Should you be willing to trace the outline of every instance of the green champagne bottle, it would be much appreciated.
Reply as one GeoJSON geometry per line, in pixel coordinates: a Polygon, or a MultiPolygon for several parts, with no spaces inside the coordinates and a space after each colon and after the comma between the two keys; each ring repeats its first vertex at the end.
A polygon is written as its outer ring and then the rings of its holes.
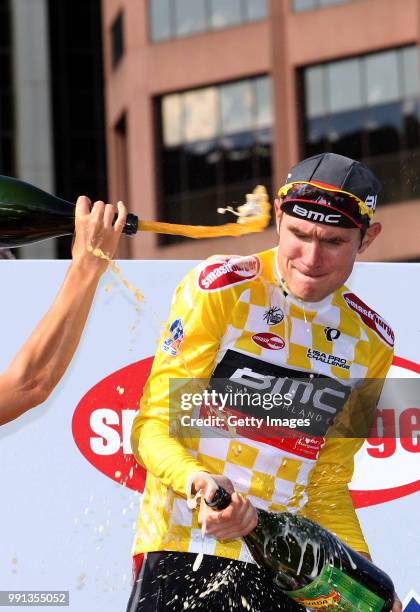
{"type": "MultiPolygon", "coordinates": [[[[12,248],[55,237],[72,234],[74,230],[75,214],[75,205],[69,202],[48,193],[30,184],[14,178],[0,175],[0,248],[12,248]]],[[[123,232],[127,234],[136,234],[138,227],[138,218],[132,214],[128,214],[126,223],[123,232]]]]}
{"type": "MultiPolygon", "coordinates": [[[[272,573],[274,583],[292,599],[308,609],[321,610],[375,612],[388,612],[392,610],[394,598],[394,586],[389,576],[365,558],[347,546],[334,535],[311,520],[286,512],[275,513],[257,509],[258,523],[255,529],[243,538],[257,564],[272,573]]],[[[231,498],[228,492],[219,486],[208,505],[217,510],[222,510],[230,504],[231,498]]]]}

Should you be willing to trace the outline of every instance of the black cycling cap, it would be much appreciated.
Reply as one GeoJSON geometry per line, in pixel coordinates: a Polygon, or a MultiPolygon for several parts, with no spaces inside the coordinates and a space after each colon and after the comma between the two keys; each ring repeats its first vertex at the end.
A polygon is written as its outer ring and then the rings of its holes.
{"type": "Polygon", "coordinates": [[[302,204],[308,207],[315,203],[317,212],[330,206],[329,214],[314,213],[309,219],[329,225],[333,224],[345,227],[367,227],[372,218],[376,207],[377,195],[381,189],[381,184],[370,169],[363,163],[344,156],[333,153],[322,153],[306,159],[293,166],[288,175],[284,186],[280,189],[279,194],[283,198],[282,209],[286,212],[295,216],[302,217],[302,204]],[[319,188],[311,193],[309,185],[319,188]],[[295,202],[300,202],[299,206],[291,206],[295,202]]]}

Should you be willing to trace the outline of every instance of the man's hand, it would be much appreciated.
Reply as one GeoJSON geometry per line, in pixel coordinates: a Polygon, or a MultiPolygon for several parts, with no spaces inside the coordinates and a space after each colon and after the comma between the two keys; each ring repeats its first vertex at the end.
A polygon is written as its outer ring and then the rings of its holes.
{"type": "Polygon", "coordinates": [[[108,263],[105,259],[94,256],[91,249],[100,248],[106,256],[112,258],[118,245],[119,239],[127,217],[127,210],[122,202],[118,202],[118,218],[113,226],[113,221],[117,208],[112,204],[106,204],[101,201],[96,201],[92,207],[90,199],[85,196],[80,196],[77,201],[75,215],[75,238],[72,250],[73,263],[81,268],[101,274],[107,269],[108,263]]]}
{"type": "Polygon", "coordinates": [[[212,509],[205,503],[204,499],[211,501],[214,493],[214,489],[206,480],[199,476],[193,482],[194,488],[196,492],[201,491],[202,496],[198,520],[199,524],[203,525],[205,530],[205,535],[212,535],[221,540],[228,540],[240,537],[246,535],[256,527],[258,519],[256,510],[252,504],[240,494],[235,492],[232,482],[228,478],[221,476],[211,475],[216,484],[222,487],[230,493],[232,497],[231,503],[226,509],[219,511],[212,509]]]}
{"type": "Polygon", "coordinates": [[[392,612],[402,612],[402,604],[397,594],[395,592],[394,594],[394,601],[393,605],[392,612]]]}

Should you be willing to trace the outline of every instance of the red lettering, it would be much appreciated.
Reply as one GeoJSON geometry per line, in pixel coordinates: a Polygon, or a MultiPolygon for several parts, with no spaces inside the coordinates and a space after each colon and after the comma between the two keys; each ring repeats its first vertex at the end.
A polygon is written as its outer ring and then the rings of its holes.
{"type": "Polygon", "coordinates": [[[376,458],[387,458],[393,455],[396,449],[395,411],[392,409],[385,409],[381,410],[377,410],[376,417],[370,432],[370,436],[367,441],[373,448],[368,448],[367,451],[370,456],[376,458]]]}
{"type": "Polygon", "coordinates": [[[407,451],[416,453],[420,452],[420,408],[409,408],[402,412],[400,419],[400,434],[402,447],[407,451]]]}

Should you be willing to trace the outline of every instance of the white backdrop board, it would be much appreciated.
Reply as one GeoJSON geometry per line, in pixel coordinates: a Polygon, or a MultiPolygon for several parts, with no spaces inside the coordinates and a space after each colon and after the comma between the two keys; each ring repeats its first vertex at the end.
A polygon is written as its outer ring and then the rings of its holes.
{"type": "MultiPolygon", "coordinates": [[[[166,319],[173,289],[194,261],[153,262],[124,261],[118,263],[124,275],[143,292],[146,301],[140,308],[133,297],[109,271],[102,279],[82,341],[67,374],[46,403],[0,429],[0,590],[69,590],[71,612],[114,612],[125,609],[131,586],[131,548],[140,495],[129,487],[135,486],[137,476],[124,471],[121,460],[131,466],[127,438],[134,409],[139,373],[144,375],[154,353],[162,324],[166,319]]],[[[410,603],[406,610],[416,610],[415,591],[420,594],[420,498],[419,491],[420,461],[419,430],[413,432],[412,443],[408,450],[397,440],[394,448],[375,445],[377,457],[369,455],[369,444],[359,453],[352,489],[370,492],[369,505],[359,508],[358,514],[375,561],[392,576],[401,598],[410,603]]],[[[351,289],[392,324],[396,337],[394,376],[420,376],[420,321],[418,311],[420,300],[420,264],[358,264],[349,282],[351,289]]],[[[51,303],[63,279],[68,262],[0,261],[0,282],[3,290],[0,305],[0,372],[5,368],[51,303]]]]}

